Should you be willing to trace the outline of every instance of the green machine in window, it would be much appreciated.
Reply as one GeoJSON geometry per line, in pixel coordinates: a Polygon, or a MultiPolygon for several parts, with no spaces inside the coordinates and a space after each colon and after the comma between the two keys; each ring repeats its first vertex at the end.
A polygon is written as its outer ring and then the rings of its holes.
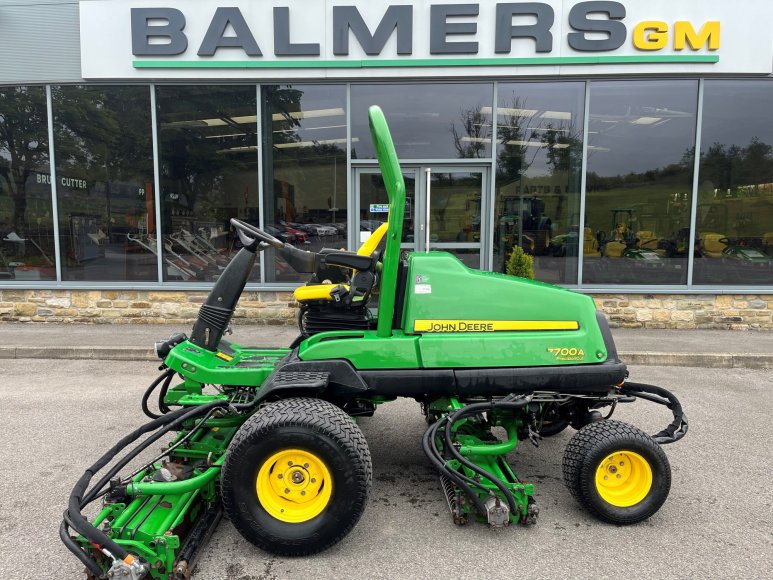
{"type": "Polygon", "coordinates": [[[278,555],[312,555],[333,546],[352,530],[365,509],[373,472],[367,443],[355,420],[399,396],[418,401],[429,425],[421,442],[429,461],[438,471],[454,523],[481,522],[493,527],[535,523],[539,513],[532,484],[521,479],[506,458],[522,440],[535,443],[570,426],[576,430],[563,455],[563,475],[570,493],[598,519],[620,525],[649,519],[665,501],[671,485],[670,465],[661,445],[682,439],[688,424],[676,396],[657,386],[627,382],[626,364],[619,360],[608,326],[589,297],[542,283],[469,269],[451,254],[437,252],[401,254],[406,186],[382,111],[376,106],[368,111],[372,136],[389,198],[388,218],[356,253],[336,250],[304,251],[240,220],[231,220],[244,246],[221,275],[200,311],[190,337],[180,333],[156,344],[163,372],[144,394],[141,407],[153,420],[125,437],[85,472],[73,490],[59,533],[64,543],[85,565],[90,578],[188,578],[202,547],[225,510],[237,530],[254,545],[278,555]],[[310,282],[295,292],[300,305],[300,336],[287,348],[257,349],[222,340],[259,251],[273,246],[296,271],[309,275],[310,282]],[[654,436],[610,418],[616,406],[640,398],[662,404],[672,412],[674,421],[654,436]],[[140,453],[171,432],[175,434],[161,453],[129,473],[125,468],[140,453]],[[372,317],[367,302],[376,287],[380,289],[378,315],[372,317]],[[100,498],[104,508],[90,521],[81,512],[100,498]],[[499,440],[491,429],[501,427],[507,435],[499,440]],[[157,389],[157,412],[148,404],[157,389]]]}

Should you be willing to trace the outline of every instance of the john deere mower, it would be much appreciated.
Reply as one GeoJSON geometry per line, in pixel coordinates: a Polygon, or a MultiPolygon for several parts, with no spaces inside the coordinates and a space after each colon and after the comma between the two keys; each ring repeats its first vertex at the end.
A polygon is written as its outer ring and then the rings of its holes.
{"type": "Polygon", "coordinates": [[[386,122],[378,106],[369,110],[371,132],[389,195],[389,218],[356,253],[334,250],[307,252],[288,245],[262,230],[234,218],[231,222],[244,246],[216,281],[189,335],[176,334],[156,345],[162,372],[142,396],[142,409],[152,420],[123,438],[84,472],[72,492],[59,532],[64,545],[85,565],[88,578],[188,579],[200,552],[224,511],[244,538],[265,551],[284,556],[307,556],[332,547],[352,530],[365,509],[372,477],[371,456],[356,420],[399,396],[416,399],[429,423],[421,444],[441,483],[454,523],[480,522],[492,527],[535,523],[539,512],[533,486],[520,478],[507,459],[521,441],[537,442],[570,426],[577,430],[563,454],[563,477],[572,496],[600,521],[629,525],[652,517],[666,500],[671,484],[669,461],[660,446],[683,438],[688,425],[678,400],[664,388],[627,381],[626,365],[619,360],[609,328],[590,297],[533,281],[471,270],[447,252],[400,254],[406,189],[386,122]],[[310,283],[297,289],[300,335],[289,347],[268,349],[241,346],[222,339],[259,251],[274,247],[295,270],[310,275],[310,283]],[[610,418],[617,405],[640,399],[666,406],[674,419],[655,436],[610,418]],[[372,315],[367,301],[378,286],[380,297],[377,315],[372,315]]]}

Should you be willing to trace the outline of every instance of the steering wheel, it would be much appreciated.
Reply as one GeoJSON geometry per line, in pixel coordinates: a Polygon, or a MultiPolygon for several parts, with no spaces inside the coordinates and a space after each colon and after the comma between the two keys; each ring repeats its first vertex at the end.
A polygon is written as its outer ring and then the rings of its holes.
{"type": "Polygon", "coordinates": [[[231,225],[236,229],[242,243],[246,246],[250,246],[257,241],[275,247],[273,248],[284,249],[284,243],[262,230],[252,225],[232,217],[230,221],[231,225]]]}

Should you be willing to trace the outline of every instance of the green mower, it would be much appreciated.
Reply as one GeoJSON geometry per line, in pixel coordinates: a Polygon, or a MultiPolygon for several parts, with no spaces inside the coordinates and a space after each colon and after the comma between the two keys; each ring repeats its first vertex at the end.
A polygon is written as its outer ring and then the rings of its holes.
{"type": "Polygon", "coordinates": [[[389,218],[356,253],[330,249],[309,253],[284,243],[264,231],[234,218],[231,222],[244,246],[218,278],[189,335],[177,334],[156,345],[162,372],[142,396],[142,409],[153,420],[122,439],[82,475],[73,491],[59,531],[63,543],[86,567],[87,578],[189,579],[199,554],[224,512],[244,538],[266,551],[283,556],[307,556],[334,546],[352,530],[365,509],[372,477],[371,457],[356,420],[399,396],[417,400],[429,424],[421,445],[438,474],[454,523],[480,522],[492,527],[535,523],[538,515],[533,485],[522,481],[505,458],[522,440],[535,443],[570,426],[578,431],[569,442],[563,460],[563,477],[572,496],[599,520],[627,525],[650,518],[666,500],[671,484],[670,465],[660,445],[680,440],[688,429],[679,401],[666,389],[627,381],[627,369],[618,357],[608,325],[590,297],[542,283],[469,269],[447,252],[400,254],[406,188],[384,116],[379,107],[370,107],[370,128],[389,196],[389,218]],[[297,289],[300,335],[289,347],[268,349],[240,346],[222,339],[259,252],[274,247],[296,271],[309,274],[310,283],[297,289]],[[643,399],[666,406],[674,417],[666,428],[653,436],[610,418],[617,404],[643,399]],[[86,519],[83,510],[96,501],[103,506],[95,518],[86,519]],[[378,314],[372,316],[367,301],[379,288],[378,314]],[[156,455],[148,450],[163,438],[170,439],[156,455]]]}

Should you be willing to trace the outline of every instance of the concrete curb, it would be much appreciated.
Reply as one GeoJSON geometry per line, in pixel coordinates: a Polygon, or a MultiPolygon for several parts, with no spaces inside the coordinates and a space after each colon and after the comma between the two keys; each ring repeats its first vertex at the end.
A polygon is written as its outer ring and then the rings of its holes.
{"type": "MultiPolygon", "coordinates": [[[[629,365],[723,368],[773,369],[773,354],[687,353],[643,352],[619,352],[621,359],[629,365]]],[[[76,347],[0,347],[0,359],[47,359],[141,361],[158,361],[153,349],[142,347],[92,347],[78,346],[76,347]]]]}

